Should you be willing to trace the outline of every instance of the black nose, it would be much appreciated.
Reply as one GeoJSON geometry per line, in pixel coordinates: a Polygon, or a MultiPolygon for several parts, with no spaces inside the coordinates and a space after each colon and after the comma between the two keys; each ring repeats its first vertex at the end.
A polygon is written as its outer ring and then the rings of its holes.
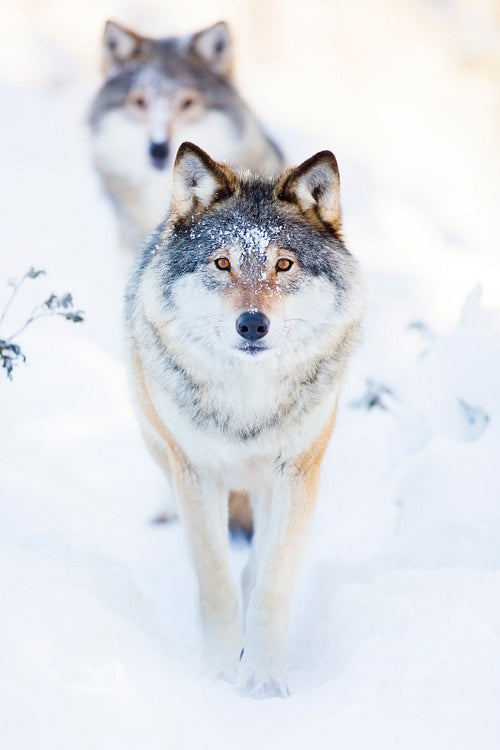
{"type": "Polygon", "coordinates": [[[158,143],[150,142],[149,152],[152,164],[158,169],[162,169],[165,165],[169,152],[169,147],[167,142],[158,143]]]}
{"type": "Polygon", "coordinates": [[[255,341],[264,337],[267,333],[269,329],[269,320],[262,312],[245,312],[240,315],[236,322],[236,328],[239,334],[245,339],[251,341],[255,341]]]}

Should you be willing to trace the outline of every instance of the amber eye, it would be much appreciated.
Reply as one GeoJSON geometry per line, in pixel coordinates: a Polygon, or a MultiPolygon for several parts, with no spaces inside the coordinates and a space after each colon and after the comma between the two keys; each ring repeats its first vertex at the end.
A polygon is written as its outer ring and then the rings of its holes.
{"type": "Polygon", "coordinates": [[[277,261],[276,268],[277,271],[288,271],[292,267],[293,263],[294,262],[288,259],[282,258],[277,261]]]}
{"type": "Polygon", "coordinates": [[[199,92],[195,90],[185,90],[181,94],[176,101],[176,106],[180,112],[187,112],[194,109],[202,104],[202,100],[201,96],[199,92]]]}
{"type": "Polygon", "coordinates": [[[229,271],[231,267],[230,265],[230,261],[226,258],[222,257],[215,260],[215,264],[218,269],[220,270],[229,271]]]}
{"type": "Polygon", "coordinates": [[[143,110],[147,108],[147,102],[145,94],[141,92],[133,92],[129,97],[129,101],[131,105],[139,109],[143,110]]]}

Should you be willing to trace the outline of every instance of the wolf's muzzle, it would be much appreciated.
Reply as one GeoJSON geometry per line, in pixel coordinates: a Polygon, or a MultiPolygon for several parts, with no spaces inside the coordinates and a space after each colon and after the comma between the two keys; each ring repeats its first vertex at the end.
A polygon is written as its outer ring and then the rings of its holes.
{"type": "Polygon", "coordinates": [[[264,337],[268,332],[270,323],[267,317],[262,312],[245,312],[240,315],[236,322],[236,328],[240,336],[249,341],[255,341],[264,337]]]}
{"type": "Polygon", "coordinates": [[[149,148],[149,153],[152,165],[158,169],[164,169],[168,156],[169,152],[169,147],[167,142],[157,143],[151,141],[149,148]]]}

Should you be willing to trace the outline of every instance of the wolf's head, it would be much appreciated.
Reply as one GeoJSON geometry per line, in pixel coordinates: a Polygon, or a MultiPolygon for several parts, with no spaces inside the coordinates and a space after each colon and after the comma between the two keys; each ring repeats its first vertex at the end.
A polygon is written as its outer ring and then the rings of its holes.
{"type": "Polygon", "coordinates": [[[171,195],[173,158],[182,141],[193,141],[216,158],[259,173],[276,174],[282,167],[282,154],[267,136],[232,84],[232,46],[228,28],[223,22],[186,37],[155,39],[142,36],[113,22],[107,22],[104,35],[104,68],[107,76],[95,98],[90,112],[91,144],[95,164],[123,222],[122,226],[132,246],[138,244],[137,239],[155,228],[163,217],[171,195]]]}
{"type": "Polygon", "coordinates": [[[112,150],[114,140],[122,141],[129,153],[123,152],[123,160],[135,159],[146,166],[161,170],[171,163],[177,147],[186,139],[202,143],[211,139],[236,139],[241,125],[241,103],[231,83],[232,64],[233,60],[231,39],[227,25],[222,22],[188,37],[154,39],[142,36],[113,22],[107,21],[104,34],[103,67],[106,74],[106,79],[93,104],[90,120],[95,132],[109,131],[108,149],[112,150]]]}
{"type": "Polygon", "coordinates": [[[228,360],[235,357],[257,362],[271,357],[305,359],[338,346],[339,335],[350,325],[358,323],[361,312],[361,295],[357,264],[342,242],[337,161],[331,152],[323,151],[275,179],[266,179],[234,171],[226,165],[215,162],[197,146],[185,142],[179,149],[174,166],[174,202],[168,219],[152,237],[144,252],[139,269],[138,286],[146,319],[160,331],[166,345],[228,360]]]}

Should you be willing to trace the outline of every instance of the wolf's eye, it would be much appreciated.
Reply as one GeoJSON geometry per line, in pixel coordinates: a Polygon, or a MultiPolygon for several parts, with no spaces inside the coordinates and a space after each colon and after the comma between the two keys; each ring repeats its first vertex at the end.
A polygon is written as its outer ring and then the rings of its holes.
{"type": "Polygon", "coordinates": [[[129,97],[129,103],[134,107],[140,110],[145,110],[147,107],[147,100],[145,94],[141,92],[137,91],[130,94],[129,97]]]}
{"type": "Polygon", "coordinates": [[[288,259],[282,258],[277,261],[276,268],[277,271],[288,271],[292,267],[293,263],[294,262],[288,259]]]}
{"type": "Polygon", "coordinates": [[[215,264],[218,269],[220,270],[229,271],[231,267],[230,265],[230,261],[226,258],[222,257],[215,260],[215,264]]]}
{"type": "Polygon", "coordinates": [[[189,89],[182,92],[176,102],[177,109],[181,112],[188,112],[192,110],[195,111],[202,105],[202,98],[199,92],[193,89],[189,89]]]}

